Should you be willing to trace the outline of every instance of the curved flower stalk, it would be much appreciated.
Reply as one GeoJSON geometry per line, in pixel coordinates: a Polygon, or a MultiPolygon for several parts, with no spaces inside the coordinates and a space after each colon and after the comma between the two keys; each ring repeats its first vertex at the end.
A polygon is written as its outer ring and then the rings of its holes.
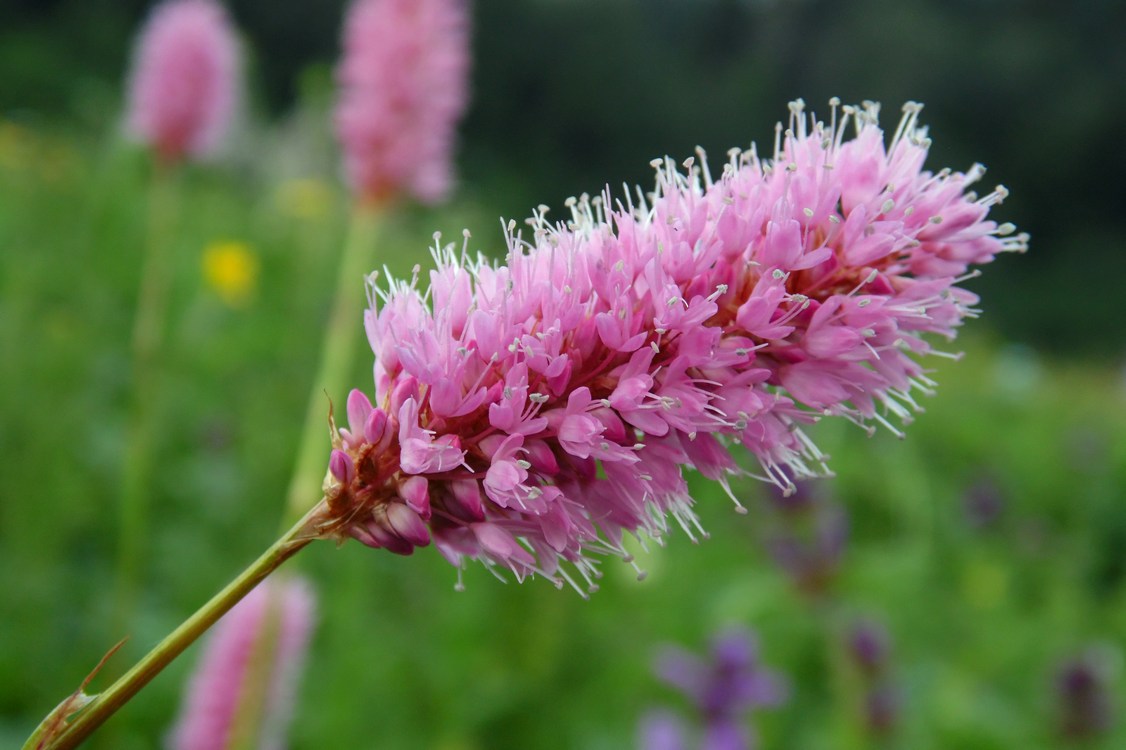
{"type": "Polygon", "coordinates": [[[220,621],[208,640],[196,671],[191,678],[180,715],[170,735],[168,747],[174,750],[217,750],[221,748],[281,748],[291,715],[297,682],[310,638],[315,606],[313,591],[305,579],[283,576],[265,582],[253,590],[220,621]]]}
{"type": "Polygon", "coordinates": [[[166,0],[153,10],[138,38],[129,83],[127,126],[132,136],[152,147],[162,160],[169,162],[206,155],[218,145],[228,129],[238,98],[238,75],[239,59],[236,36],[230,21],[222,6],[212,0],[166,0]]]}
{"type": "Polygon", "coordinates": [[[920,105],[910,103],[889,142],[877,124],[878,104],[843,108],[834,100],[828,125],[805,114],[801,101],[792,104],[788,129],[779,125],[772,159],[735,149],[717,179],[705,162],[658,160],[655,192],[613,204],[609,195],[572,201],[567,223],[550,224],[542,207],[530,221],[531,238],[507,227],[508,258],[501,267],[438,247],[426,292],[415,278],[372,289],[365,325],[375,356],[375,399],[354,390],[347,401],[348,429],[337,430],[325,489],[337,535],[405,555],[432,542],[456,566],[469,557],[522,577],[537,572],[558,583],[576,583],[562,563],[569,563],[592,590],[598,574],[593,555],[608,553],[625,558],[624,533],[664,536],[670,516],[691,535],[699,530],[681,468],[687,465],[720,482],[743,471],[728,452],[729,443],[740,443],[758,460],[763,477],[790,490],[792,479],[827,473],[823,457],[801,427],[824,415],[839,415],[864,425],[906,423],[917,406],[913,395],[932,391],[920,357],[933,352],[928,333],[951,339],[964,318],[975,315],[976,296],[958,285],[1000,252],[1025,250],[1027,237],[987,218],[990,208],[1007,194],[1002,186],[981,198],[967,190],[985,171],[977,164],[966,173],[923,171],[929,140],[917,121],[920,105]]]}
{"type": "Polygon", "coordinates": [[[465,0],[357,0],[349,10],[344,33],[344,56],[337,71],[340,91],[336,114],[336,129],[344,151],[346,175],[360,200],[381,201],[394,194],[409,193],[423,202],[437,202],[448,192],[451,182],[454,129],[467,104],[469,21],[465,0]]]}

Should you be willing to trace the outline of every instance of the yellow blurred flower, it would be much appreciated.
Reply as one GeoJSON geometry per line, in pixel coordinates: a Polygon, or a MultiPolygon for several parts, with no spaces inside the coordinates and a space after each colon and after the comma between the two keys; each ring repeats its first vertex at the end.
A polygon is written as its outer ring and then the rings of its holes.
{"type": "Polygon", "coordinates": [[[291,217],[304,220],[322,220],[329,214],[333,199],[332,189],[324,181],[314,178],[297,178],[284,181],[278,188],[275,197],[280,211],[291,217]]]}
{"type": "Polygon", "coordinates": [[[224,303],[233,308],[245,307],[253,298],[256,292],[259,273],[259,262],[257,256],[248,244],[240,241],[218,241],[210,244],[205,248],[202,259],[202,269],[205,282],[220,298],[224,303]]]}

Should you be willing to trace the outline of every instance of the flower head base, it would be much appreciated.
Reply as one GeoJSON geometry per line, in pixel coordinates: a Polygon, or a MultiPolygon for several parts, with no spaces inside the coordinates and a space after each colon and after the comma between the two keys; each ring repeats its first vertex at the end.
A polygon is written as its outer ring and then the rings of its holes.
{"type": "Polygon", "coordinates": [[[341,92],[336,113],[336,129],[344,151],[345,171],[360,200],[381,200],[393,194],[408,193],[425,202],[439,201],[450,189],[454,126],[466,107],[469,62],[467,9],[464,0],[358,0],[351,6],[344,33],[344,56],[337,72],[341,92]]]}
{"type": "Polygon", "coordinates": [[[139,36],[130,77],[127,128],[134,137],[150,146],[166,161],[177,161],[187,156],[201,156],[213,151],[228,129],[237,99],[238,54],[235,33],[223,8],[212,0],[167,0],[154,9],[139,36]]]}
{"type": "Polygon", "coordinates": [[[335,521],[324,531],[404,554],[432,540],[454,565],[472,557],[522,576],[538,572],[557,582],[574,581],[562,563],[570,563],[592,589],[598,573],[591,554],[612,553],[630,560],[621,543],[624,533],[663,537],[670,516],[691,535],[699,530],[681,468],[689,466],[718,481],[743,472],[727,448],[739,442],[758,460],[762,477],[788,489],[792,479],[828,473],[822,456],[800,427],[825,415],[839,415],[862,424],[905,422],[916,408],[913,391],[929,393],[932,384],[917,358],[932,351],[926,333],[951,338],[977,299],[959,286],[970,265],[988,262],[1000,251],[1025,249],[1026,237],[986,218],[1004,188],[981,198],[965,190],[983,173],[922,172],[928,141],[916,122],[919,106],[910,104],[889,144],[877,125],[877,107],[833,107],[830,125],[805,117],[800,102],[793,105],[789,129],[779,127],[773,160],[762,160],[755,151],[733,151],[718,180],[690,159],[683,173],[669,160],[657,161],[657,189],[636,203],[628,196],[612,210],[609,195],[569,202],[571,219],[551,225],[542,207],[532,219],[530,240],[507,225],[508,258],[502,267],[437,248],[428,291],[419,291],[417,276],[375,292],[365,322],[375,358],[375,402],[356,390],[348,399],[348,427],[336,434],[326,493],[335,521]]]}

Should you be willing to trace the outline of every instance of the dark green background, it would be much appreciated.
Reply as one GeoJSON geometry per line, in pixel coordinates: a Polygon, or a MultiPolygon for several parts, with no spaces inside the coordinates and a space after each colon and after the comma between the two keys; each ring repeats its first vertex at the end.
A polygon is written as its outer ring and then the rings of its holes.
{"type": "MultiPolygon", "coordinates": [[[[1111,358],[1121,356],[1126,304],[1116,287],[1126,276],[1123,242],[1126,157],[1125,43],[1126,4],[1112,0],[1045,2],[1041,0],[858,0],[477,0],[474,4],[474,99],[463,129],[462,171],[466,190],[482,193],[507,216],[524,216],[539,202],[558,207],[566,196],[610,184],[648,182],[647,162],[656,155],[687,156],[698,143],[719,157],[732,145],[768,140],[786,101],[799,96],[822,110],[828,98],[881,100],[891,120],[904,100],[923,100],[935,140],[935,162],[963,168],[978,160],[990,167],[987,183],[1002,182],[1014,190],[1003,213],[1033,236],[1033,253],[979,282],[993,322],[1009,336],[1055,350],[1111,358]]],[[[0,15],[0,113],[21,120],[102,128],[115,119],[131,34],[147,4],[114,0],[6,1],[0,15]]],[[[301,97],[323,95],[337,51],[341,6],[336,0],[241,0],[230,4],[251,52],[256,114],[269,120],[286,115],[301,97]]]]}

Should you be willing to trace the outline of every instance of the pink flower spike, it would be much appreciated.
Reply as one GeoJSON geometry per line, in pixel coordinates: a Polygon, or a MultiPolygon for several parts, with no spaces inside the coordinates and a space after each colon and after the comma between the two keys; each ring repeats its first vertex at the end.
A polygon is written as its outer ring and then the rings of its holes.
{"type": "Polygon", "coordinates": [[[225,10],[215,0],[166,0],[154,8],[139,34],[134,52],[128,87],[127,130],[133,137],[149,146],[166,162],[176,162],[186,157],[201,157],[213,152],[228,130],[239,96],[239,56],[235,31],[225,10]]]}
{"type": "Polygon", "coordinates": [[[178,718],[169,735],[168,746],[173,750],[208,750],[236,746],[254,747],[266,750],[279,750],[286,745],[285,738],[291,716],[299,678],[312,630],[315,608],[314,592],[303,578],[276,577],[264,581],[220,620],[206,641],[196,669],[188,684],[178,718]],[[239,716],[238,711],[249,706],[261,706],[260,716],[239,716]],[[255,700],[248,700],[247,691],[260,691],[255,700]],[[242,732],[251,732],[251,736],[236,736],[242,732]]]}
{"type": "MultiPolygon", "coordinates": [[[[451,247],[435,247],[430,289],[395,280],[368,295],[374,304],[363,319],[375,357],[375,413],[388,416],[360,445],[340,430],[332,446],[352,457],[356,478],[325,488],[335,522],[325,526],[328,536],[350,537],[404,554],[429,538],[455,566],[470,558],[521,577],[535,573],[586,592],[596,588],[600,553],[631,559],[622,541],[626,534],[663,538],[672,527],[705,537],[693,511],[684,469],[693,468],[728,488],[731,477],[750,473],[730,454],[737,443],[759,464],[756,475],[792,492],[795,480],[829,474],[824,457],[804,429],[827,415],[900,433],[934,386],[921,359],[939,339],[952,340],[964,320],[975,315],[976,296],[961,287],[971,267],[1027,246],[1027,237],[987,218],[1005,188],[980,198],[968,188],[983,175],[979,166],[962,173],[922,169],[930,142],[918,121],[919,105],[908,104],[890,140],[879,130],[877,104],[844,108],[834,99],[828,125],[792,102],[789,128],[781,128],[772,159],[761,158],[756,149],[732,152],[718,181],[702,162],[656,161],[656,186],[646,199],[615,201],[609,193],[571,202],[567,220],[551,224],[541,209],[524,236],[508,225],[506,262],[497,266],[451,247]],[[413,512],[430,531],[427,538],[404,512],[413,512]]],[[[337,458],[336,478],[351,476],[337,458]]]]}
{"type": "Polygon", "coordinates": [[[376,202],[405,193],[430,204],[443,198],[450,189],[455,126],[466,108],[469,64],[469,21],[466,0],[356,0],[349,9],[344,30],[344,50],[336,75],[340,88],[334,122],[344,157],[344,170],[358,200],[376,202]]]}

